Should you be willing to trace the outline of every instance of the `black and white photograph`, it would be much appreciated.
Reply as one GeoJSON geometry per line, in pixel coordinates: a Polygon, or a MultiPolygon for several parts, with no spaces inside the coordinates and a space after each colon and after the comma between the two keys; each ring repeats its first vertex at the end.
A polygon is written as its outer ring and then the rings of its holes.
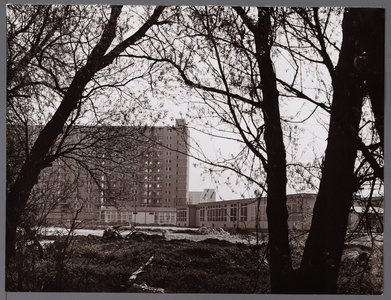
{"type": "Polygon", "coordinates": [[[207,5],[29,4],[6,4],[6,91],[5,276],[5,292],[152,294],[239,294],[382,295],[384,291],[383,253],[384,217],[385,13],[385,7],[317,6],[254,6],[207,5]]]}

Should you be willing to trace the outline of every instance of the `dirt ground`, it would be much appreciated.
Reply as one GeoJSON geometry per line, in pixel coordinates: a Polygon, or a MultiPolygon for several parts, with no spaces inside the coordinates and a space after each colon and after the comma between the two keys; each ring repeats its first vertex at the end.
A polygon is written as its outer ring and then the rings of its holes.
{"type": "MultiPolygon", "coordinates": [[[[134,228],[135,231],[151,235],[162,235],[168,240],[184,239],[192,241],[201,241],[207,239],[222,239],[234,243],[245,243],[256,244],[256,238],[254,234],[248,233],[238,233],[233,230],[228,231],[221,228],[208,228],[204,227],[198,228],[165,227],[154,226],[138,226],[134,228]]],[[[104,230],[111,228],[109,227],[97,229],[75,229],[75,235],[80,236],[103,236],[104,230]]],[[[63,235],[67,233],[64,228],[51,227],[44,230],[42,233],[45,236],[63,235]]],[[[131,230],[126,230],[126,226],[124,230],[120,229],[119,231],[122,236],[125,236],[131,233],[131,230]]],[[[263,240],[261,236],[259,240],[263,240]]]]}
{"type": "MultiPolygon", "coordinates": [[[[228,232],[219,228],[202,228],[198,229],[137,227],[135,231],[116,230],[121,235],[104,233],[103,229],[86,230],[77,232],[70,239],[56,229],[47,230],[42,239],[46,241],[43,253],[39,253],[33,248],[23,250],[8,270],[6,287],[8,291],[73,292],[106,292],[167,293],[227,293],[246,294],[257,293],[262,294],[270,292],[269,269],[266,257],[266,236],[260,236],[256,246],[256,236],[252,233],[228,232]]],[[[383,275],[382,254],[382,241],[379,235],[378,240],[362,237],[347,244],[340,272],[339,289],[341,294],[380,294],[382,290],[383,275]]],[[[305,236],[300,235],[291,241],[293,260],[296,267],[299,263],[304,246],[305,236]]]]}

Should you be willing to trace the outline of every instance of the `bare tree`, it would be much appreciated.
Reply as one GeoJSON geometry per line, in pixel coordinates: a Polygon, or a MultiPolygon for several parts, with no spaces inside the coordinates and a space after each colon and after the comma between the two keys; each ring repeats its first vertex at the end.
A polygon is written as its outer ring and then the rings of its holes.
{"type": "MultiPolygon", "coordinates": [[[[8,7],[8,44],[7,123],[24,131],[23,146],[23,158],[19,158],[7,186],[7,208],[6,255],[8,263],[14,252],[16,235],[21,215],[42,170],[48,167],[59,157],[69,154],[71,149],[82,148],[87,144],[66,142],[75,125],[89,122],[95,125],[107,125],[108,123],[129,124],[141,109],[147,107],[148,103],[143,99],[138,97],[125,87],[129,82],[144,77],[149,67],[141,68],[135,60],[120,61],[123,53],[131,50],[131,46],[144,41],[147,32],[151,27],[159,24],[159,18],[165,7],[147,7],[143,9],[129,8],[126,16],[121,16],[122,6],[49,6],[17,5],[8,7]],[[28,135],[28,128],[40,123],[38,134],[31,139],[28,135]],[[137,24],[134,29],[131,24],[137,24]]],[[[142,120],[141,112],[137,117],[142,120]]],[[[88,144],[92,141],[84,139],[88,144]]]]}
{"type": "MultiPolygon", "coordinates": [[[[267,194],[267,212],[269,233],[268,252],[273,293],[336,293],[338,275],[347,227],[348,218],[354,196],[364,185],[381,186],[383,181],[384,9],[366,9],[227,7],[170,7],[164,23],[157,21],[165,8],[147,9],[146,17],[139,19],[140,28],[128,37],[127,20],[120,17],[121,8],[116,6],[110,8],[94,11],[82,6],[75,9],[61,6],[52,9],[27,10],[28,16],[19,21],[9,18],[11,39],[8,90],[9,125],[17,123],[18,132],[27,132],[28,124],[36,107],[23,100],[35,96],[41,105],[54,95],[60,99],[58,107],[49,101],[50,110],[38,115],[47,121],[31,144],[29,139],[15,140],[9,145],[23,150],[11,160],[15,166],[20,165],[18,171],[10,172],[10,184],[7,190],[7,261],[12,255],[20,216],[41,171],[61,156],[83,165],[83,161],[78,155],[102,157],[106,152],[91,153],[92,145],[103,145],[103,149],[113,149],[106,161],[115,160],[116,148],[97,131],[98,139],[85,138],[67,139],[80,120],[92,117],[96,124],[125,121],[130,115],[110,95],[113,85],[119,96],[130,96],[125,86],[134,78],[147,78],[152,93],[164,88],[163,95],[179,89],[181,84],[187,87],[186,93],[197,93],[201,103],[191,103],[197,110],[188,114],[207,128],[215,127],[222,130],[217,133],[241,144],[239,151],[228,158],[211,161],[201,152],[201,159],[210,163],[212,172],[217,168],[230,170],[245,178],[267,194]],[[293,268],[289,240],[286,184],[303,179],[300,185],[319,189],[311,227],[299,270],[293,268]],[[313,117],[321,119],[326,117],[330,120],[321,122],[328,132],[327,148],[312,165],[297,161],[300,124],[313,117]],[[289,115],[283,108],[291,100],[300,99],[308,114],[289,115]],[[142,75],[130,71],[129,65],[139,61],[149,61],[142,75]],[[282,56],[291,78],[285,79],[276,67],[282,56]],[[71,59],[60,61],[50,49],[61,49],[60,53],[69,53],[71,59]],[[100,17],[95,24],[88,17],[84,23],[82,16],[98,12],[100,17]],[[102,97],[108,97],[107,106],[99,107],[102,97]],[[308,74],[317,78],[313,87],[307,78],[308,74]],[[92,28],[93,34],[82,35],[87,28],[92,28]],[[31,47],[24,47],[22,41],[31,41],[31,47]],[[364,100],[372,106],[363,109],[364,100]],[[72,39],[76,33],[85,38],[72,39]],[[35,87],[46,88],[44,93],[35,87]],[[319,179],[312,181],[314,173],[319,179]],[[340,41],[334,35],[340,33],[340,41]]],[[[132,113],[142,113],[145,108],[143,102],[140,110],[134,109],[132,113]]],[[[20,7],[15,7],[14,17],[20,15],[20,7]]]]}
{"type": "MultiPolygon", "coordinates": [[[[384,10],[346,9],[342,12],[334,9],[297,9],[289,10],[270,8],[189,7],[181,10],[175,27],[159,27],[156,32],[156,39],[151,42],[157,51],[153,57],[146,55],[139,56],[169,66],[163,71],[178,78],[188,87],[198,92],[207,109],[201,108],[198,115],[203,121],[210,116],[216,118],[234,133],[230,138],[240,140],[244,146],[237,156],[240,160],[225,161],[227,167],[255,182],[267,192],[267,210],[269,234],[268,256],[270,263],[272,293],[336,293],[338,273],[353,196],[369,178],[383,181],[381,152],[372,150],[380,148],[374,143],[382,134],[382,109],[375,113],[375,126],[368,130],[374,135],[369,144],[364,144],[364,131],[360,126],[363,100],[380,101],[371,106],[382,107],[383,98],[369,88],[374,77],[378,79],[376,90],[384,88],[384,55],[374,49],[384,49],[384,10]],[[325,111],[331,122],[326,122],[328,133],[328,143],[322,161],[318,163],[321,173],[318,196],[313,214],[312,224],[300,268],[295,271],[292,266],[287,221],[286,191],[287,179],[286,145],[293,135],[289,125],[280,112],[282,101],[281,90],[289,93],[285,96],[302,99],[315,106],[313,114],[318,109],[325,111]],[[294,80],[289,83],[276,76],[274,59],[279,53],[277,43],[281,28],[283,32],[294,35],[298,42],[284,45],[292,59],[294,80]],[[315,75],[320,76],[325,88],[323,92],[312,96],[306,95],[304,75],[297,75],[304,70],[300,66],[303,61],[311,68],[324,68],[315,75]],[[340,13],[343,13],[340,45],[330,36],[328,29],[337,24],[340,13]],[[373,65],[376,69],[358,67],[358,59],[364,67],[367,61],[363,54],[374,60],[373,65]],[[367,45],[368,37],[376,32],[378,37],[370,39],[374,45],[367,45]],[[330,56],[333,51],[338,53],[338,61],[330,56]],[[250,173],[243,172],[244,165],[248,167],[250,173]],[[292,29],[290,33],[286,31],[288,27],[292,29]],[[173,34],[173,29],[181,34],[173,34]]],[[[222,168],[224,162],[211,164],[222,168]]]]}

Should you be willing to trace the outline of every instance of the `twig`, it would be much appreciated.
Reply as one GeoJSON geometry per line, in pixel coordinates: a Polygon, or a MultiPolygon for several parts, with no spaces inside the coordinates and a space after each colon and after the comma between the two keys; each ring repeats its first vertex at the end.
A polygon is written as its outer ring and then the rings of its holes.
{"type": "Polygon", "coordinates": [[[141,285],[134,283],[133,285],[144,290],[150,291],[154,293],[163,293],[165,292],[163,288],[159,288],[153,287],[148,286],[146,283],[142,283],[141,285]]]}
{"type": "Polygon", "coordinates": [[[154,255],[152,255],[147,262],[142,265],[139,269],[132,273],[132,274],[129,278],[127,284],[131,284],[136,279],[139,274],[144,272],[145,267],[147,267],[152,261],[154,257],[154,255]]]}

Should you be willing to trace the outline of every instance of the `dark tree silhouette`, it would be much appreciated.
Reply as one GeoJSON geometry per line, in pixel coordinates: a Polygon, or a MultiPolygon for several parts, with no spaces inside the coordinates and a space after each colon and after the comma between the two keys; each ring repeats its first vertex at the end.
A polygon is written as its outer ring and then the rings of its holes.
{"type": "MultiPolygon", "coordinates": [[[[210,163],[211,167],[225,168],[245,177],[267,193],[268,245],[272,293],[301,293],[334,294],[338,292],[337,282],[350,211],[355,194],[366,182],[383,182],[384,114],[384,9],[349,8],[344,9],[247,7],[172,7],[173,16],[167,24],[158,21],[164,7],[157,7],[136,32],[116,46],[112,45],[122,7],[112,6],[110,15],[99,38],[72,75],[71,83],[64,89],[61,103],[34,142],[19,171],[13,174],[13,183],[7,191],[7,262],[12,256],[19,219],[41,171],[58,157],[50,151],[73,112],[78,111],[85,89],[95,76],[119,57],[148,61],[161,72],[157,78],[150,74],[152,81],[162,84],[167,94],[171,83],[177,89],[178,81],[201,98],[204,106],[193,112],[196,119],[205,120],[208,113],[226,133],[231,130],[230,139],[240,142],[242,147],[238,155],[210,163]],[[294,122],[304,122],[293,118],[289,121],[281,115],[282,102],[291,97],[301,99],[314,109],[309,118],[319,109],[329,116],[327,146],[318,170],[319,178],[318,194],[313,212],[311,227],[299,269],[293,269],[288,227],[287,185],[291,179],[287,159],[287,142],[295,144],[294,122]],[[321,77],[330,77],[321,81],[326,92],[317,94],[323,99],[311,98],[303,87],[302,63],[321,77]],[[293,78],[290,83],[277,77],[276,59],[283,49],[291,57],[287,60],[293,67],[293,78]],[[370,145],[363,137],[365,126],[361,126],[364,99],[370,99],[375,124],[369,130],[372,137],[370,145]],[[342,41],[340,46],[328,33],[331,26],[338,27],[338,16],[342,19],[342,41]],[[145,44],[136,44],[148,32],[149,38],[145,44]],[[337,60],[331,56],[331,49],[339,55],[337,60]],[[286,34],[285,44],[277,36],[286,34]],[[125,51],[131,44],[136,51],[125,51]]],[[[37,39],[24,57],[9,67],[9,99],[24,96],[19,92],[24,85],[34,86],[26,74],[18,72],[31,62],[61,27],[65,19],[54,18],[51,27],[47,29],[48,12],[41,8],[31,14],[31,20],[13,34],[16,35],[35,24],[37,39]],[[42,38],[44,32],[48,38],[42,38]]],[[[16,156],[14,164],[20,164],[20,157],[16,156]]]]}
{"type": "MultiPolygon", "coordinates": [[[[51,163],[59,157],[59,152],[53,154],[51,150],[66,126],[68,121],[74,124],[84,104],[86,87],[90,84],[99,82],[99,73],[110,65],[127,49],[145,37],[147,31],[153,26],[159,23],[158,19],[164,10],[162,6],[156,7],[135,32],[126,38],[115,44],[118,33],[118,28],[122,6],[112,6],[109,19],[101,18],[103,31],[99,31],[98,39],[94,36],[91,41],[80,39],[79,44],[86,43],[87,53],[80,52],[77,45],[70,55],[74,58],[75,64],[69,73],[64,75],[66,79],[59,77],[43,64],[46,58],[53,63],[51,59],[46,57],[51,53],[44,51],[55,45],[61,45],[60,49],[66,54],[72,51],[71,42],[61,39],[74,25],[78,25],[76,14],[78,7],[70,14],[68,5],[63,8],[64,12],[60,9],[51,10],[51,6],[29,6],[30,18],[26,23],[19,23],[9,18],[10,32],[7,39],[16,43],[10,43],[8,67],[8,106],[16,115],[16,119],[23,120],[14,108],[19,102],[13,100],[23,96],[20,92],[25,90],[26,86],[30,88],[41,85],[47,85],[62,97],[61,102],[33,142],[12,184],[7,191],[6,204],[6,261],[9,262],[15,250],[16,231],[19,224],[21,215],[25,207],[32,189],[37,182],[41,171],[51,165],[51,163]],[[20,35],[22,42],[24,33],[31,35],[33,39],[32,47],[26,49],[22,48],[20,52],[25,53],[21,58],[11,55],[18,44],[20,35]],[[48,77],[47,81],[44,77],[34,82],[29,76],[29,67],[31,65],[37,64],[48,77]],[[66,28],[64,23],[70,27],[66,28]]],[[[26,7],[22,6],[13,16],[17,18],[19,13],[26,7]]],[[[80,13],[81,19],[86,12],[82,10],[80,13]]],[[[61,61],[57,61],[57,65],[61,65],[61,61]]],[[[62,62],[65,67],[67,62],[62,62]]],[[[99,85],[93,89],[99,89],[99,85]]]]}
{"type": "MultiPolygon", "coordinates": [[[[384,99],[384,9],[359,9],[349,8],[342,10],[342,44],[340,48],[334,44],[326,34],[326,29],[330,22],[332,9],[325,13],[322,20],[318,8],[301,8],[293,9],[263,8],[215,8],[190,8],[182,12],[192,20],[187,22],[185,17],[178,19],[178,30],[191,39],[170,39],[170,27],[165,33],[167,39],[160,39],[155,45],[157,52],[154,57],[146,56],[142,57],[173,67],[171,77],[176,72],[187,86],[198,91],[209,109],[208,113],[235,130],[243,144],[243,149],[234,162],[226,161],[226,167],[242,175],[246,173],[237,166],[247,159],[252,171],[257,159],[265,175],[258,178],[260,189],[267,191],[267,210],[269,237],[268,246],[268,257],[270,264],[272,293],[337,293],[337,280],[347,227],[349,213],[355,194],[366,180],[383,180],[382,157],[370,149],[382,147],[383,135],[384,99]],[[288,214],[286,202],[287,168],[283,123],[280,113],[280,90],[281,86],[294,97],[303,99],[327,112],[330,116],[327,145],[322,166],[318,195],[313,213],[312,225],[305,248],[300,269],[294,270],[292,266],[287,220],[288,214]],[[331,81],[332,99],[321,102],[306,95],[295,81],[288,83],[276,77],[273,60],[273,48],[282,47],[275,42],[279,23],[287,31],[287,20],[291,20],[292,31],[301,45],[305,45],[303,52],[297,45],[288,43],[286,47],[299,66],[300,59],[308,61],[310,66],[324,65],[330,76],[331,81]],[[370,97],[375,118],[375,125],[380,145],[363,143],[360,132],[362,105],[366,97],[370,97]],[[365,165],[371,176],[360,178],[355,168],[360,154],[360,165],[365,165]],[[329,52],[330,47],[339,50],[338,62],[335,66],[329,52]],[[202,77],[206,70],[210,71],[214,80],[202,77]],[[245,151],[252,153],[254,158],[249,158],[245,151]]],[[[211,165],[224,168],[224,162],[219,161],[211,165]]],[[[247,173],[247,178],[254,182],[258,180],[247,173]]]]}

